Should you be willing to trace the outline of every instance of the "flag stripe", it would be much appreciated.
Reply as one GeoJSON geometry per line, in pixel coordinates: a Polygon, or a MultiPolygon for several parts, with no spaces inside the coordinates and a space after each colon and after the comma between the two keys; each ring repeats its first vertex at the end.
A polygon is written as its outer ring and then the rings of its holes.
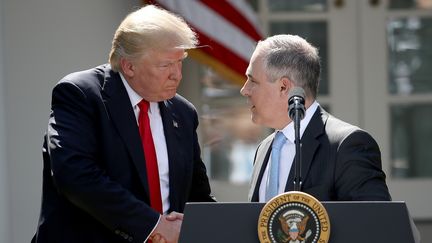
{"type": "Polygon", "coordinates": [[[206,53],[199,49],[191,49],[193,50],[189,50],[189,56],[202,63],[209,66],[222,77],[240,86],[244,84],[245,80],[245,76],[238,73],[224,63],[216,59],[212,56],[207,53],[206,53]]]}
{"type": "Polygon", "coordinates": [[[227,1],[239,12],[241,12],[243,16],[247,19],[248,22],[253,25],[256,30],[259,34],[262,39],[262,36],[261,27],[257,17],[257,13],[253,10],[249,3],[246,2],[246,0],[225,0],[227,1]]]}
{"type": "Polygon", "coordinates": [[[199,0],[204,4],[216,12],[221,16],[233,24],[237,26],[237,28],[249,36],[254,40],[257,41],[261,39],[261,35],[257,31],[256,27],[251,24],[248,19],[244,17],[243,13],[239,12],[236,8],[226,1],[204,0],[199,0]]]}
{"type": "Polygon", "coordinates": [[[229,67],[239,73],[239,75],[244,75],[248,64],[248,62],[237,55],[230,50],[225,47],[226,46],[221,45],[217,42],[212,41],[208,36],[204,34],[199,32],[199,37],[200,43],[206,43],[210,46],[208,47],[199,48],[204,52],[215,57],[218,61],[225,63],[229,67]]]}
{"type": "Polygon", "coordinates": [[[223,18],[217,13],[208,8],[207,6],[200,2],[195,0],[158,0],[157,2],[168,9],[181,14],[187,22],[194,25],[195,29],[229,49],[245,60],[249,60],[250,56],[256,45],[256,41],[252,39],[242,31],[240,30],[234,25],[223,18]]]}

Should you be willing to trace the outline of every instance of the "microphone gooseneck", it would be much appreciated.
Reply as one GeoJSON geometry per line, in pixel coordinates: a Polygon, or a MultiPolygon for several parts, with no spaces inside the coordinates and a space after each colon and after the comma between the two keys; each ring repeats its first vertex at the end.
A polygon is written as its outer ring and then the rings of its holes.
{"type": "Polygon", "coordinates": [[[288,114],[290,118],[294,123],[295,141],[295,146],[296,150],[294,168],[295,166],[294,177],[294,191],[301,191],[302,182],[301,173],[301,152],[300,129],[300,121],[304,118],[305,112],[305,92],[302,88],[298,87],[293,87],[289,93],[288,106],[289,104],[288,114]]]}

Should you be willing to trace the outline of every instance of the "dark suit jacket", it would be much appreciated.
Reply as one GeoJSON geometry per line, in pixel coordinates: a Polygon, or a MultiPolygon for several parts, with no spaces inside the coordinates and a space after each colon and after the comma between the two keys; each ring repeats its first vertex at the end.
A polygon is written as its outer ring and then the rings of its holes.
{"type": "MultiPolygon", "coordinates": [[[[302,169],[301,173],[303,185],[303,191],[322,201],[331,201],[335,200],[342,201],[358,201],[371,200],[386,201],[391,199],[385,180],[385,175],[381,167],[381,157],[379,148],[376,142],[367,132],[340,120],[332,116],[319,107],[311,119],[301,139],[302,147],[302,169]]],[[[249,200],[258,202],[259,188],[271,150],[271,144],[275,134],[273,133],[264,140],[258,148],[255,157],[254,168],[249,195],[249,200]]],[[[294,163],[289,175],[285,189],[286,192],[294,189],[293,183],[294,179],[294,163]]]]}
{"type": "MultiPolygon", "coordinates": [[[[157,223],[159,214],[149,207],[149,196],[145,162],[138,127],[127,92],[118,73],[112,71],[109,65],[103,65],[92,69],[71,74],[62,79],[53,89],[51,111],[47,133],[44,138],[43,157],[44,162],[42,208],[37,232],[32,242],[131,242],[143,242],[157,223]]],[[[198,123],[197,113],[193,105],[177,94],[173,99],[159,103],[167,146],[169,162],[170,211],[182,212],[187,201],[214,201],[210,194],[210,188],[205,167],[201,159],[196,130],[198,123]]]]}

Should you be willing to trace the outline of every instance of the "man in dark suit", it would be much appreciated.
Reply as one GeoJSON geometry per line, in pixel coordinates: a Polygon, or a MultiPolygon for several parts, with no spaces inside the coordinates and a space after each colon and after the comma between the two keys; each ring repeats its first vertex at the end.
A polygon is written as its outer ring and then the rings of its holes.
{"type": "Polygon", "coordinates": [[[194,48],[197,43],[196,35],[182,18],[149,4],[125,17],[115,34],[110,55],[110,63],[89,70],[73,73],[63,78],[53,89],[51,111],[47,132],[44,138],[43,151],[44,168],[42,206],[38,228],[32,242],[138,242],[142,243],[150,239],[155,242],[177,242],[181,225],[185,203],[189,201],[213,201],[205,167],[201,159],[197,135],[198,117],[193,105],[175,92],[182,77],[181,68],[187,49],[194,48]],[[156,164],[148,165],[150,160],[148,156],[153,156],[156,164]],[[143,143],[145,134],[153,141],[143,143]],[[149,130],[143,130],[141,124],[147,124],[149,130]]]}
{"type": "Polygon", "coordinates": [[[385,180],[385,175],[381,167],[381,159],[379,147],[375,141],[366,131],[342,121],[327,113],[316,101],[321,67],[317,49],[299,36],[287,35],[276,35],[259,42],[252,56],[246,74],[248,79],[241,90],[241,94],[248,98],[253,122],[275,129],[275,132],[262,141],[256,152],[253,172],[249,194],[249,200],[265,202],[278,194],[294,190],[294,169],[293,162],[295,157],[294,128],[293,123],[287,114],[289,94],[294,87],[302,87],[305,92],[305,115],[301,122],[300,131],[302,147],[302,168],[301,172],[302,184],[302,190],[323,201],[340,200],[346,201],[355,200],[391,200],[385,180]],[[276,156],[280,161],[273,173],[272,168],[273,162],[272,149],[276,133],[281,139],[281,152],[276,156]]]}

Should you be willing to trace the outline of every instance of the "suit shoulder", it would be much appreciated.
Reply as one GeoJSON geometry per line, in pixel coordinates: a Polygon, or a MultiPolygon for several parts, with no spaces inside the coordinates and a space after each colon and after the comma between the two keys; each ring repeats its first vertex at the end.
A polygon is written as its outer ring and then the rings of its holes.
{"type": "Polygon", "coordinates": [[[172,98],[167,102],[169,102],[173,104],[173,105],[179,107],[186,108],[191,111],[196,112],[196,109],[194,105],[188,100],[179,94],[177,94],[172,98]]]}
{"type": "Polygon", "coordinates": [[[359,127],[339,119],[331,115],[329,115],[326,124],[326,132],[329,137],[334,139],[332,140],[336,140],[342,142],[349,138],[351,138],[357,140],[362,138],[362,140],[364,139],[374,141],[374,138],[365,130],[359,127]]]}
{"type": "Polygon", "coordinates": [[[67,75],[60,80],[56,85],[58,85],[64,83],[70,83],[81,88],[98,87],[102,87],[104,81],[107,74],[112,71],[109,64],[105,64],[90,69],[74,72],[67,75]]]}
{"type": "Polygon", "coordinates": [[[328,133],[328,131],[345,134],[350,133],[356,130],[361,130],[359,127],[342,120],[330,114],[329,113],[326,123],[326,129],[328,133]]]}

